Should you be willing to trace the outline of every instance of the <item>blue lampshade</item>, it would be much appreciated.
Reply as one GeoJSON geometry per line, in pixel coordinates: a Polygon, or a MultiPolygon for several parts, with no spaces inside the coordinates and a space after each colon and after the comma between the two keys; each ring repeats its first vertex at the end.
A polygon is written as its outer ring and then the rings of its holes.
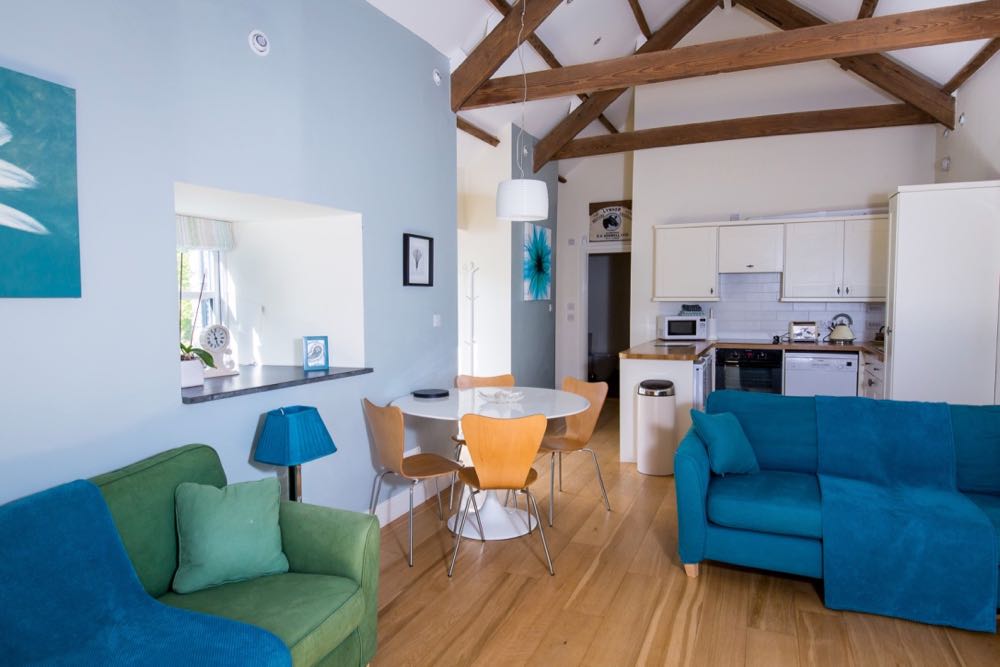
{"type": "Polygon", "coordinates": [[[264,425],[256,446],[254,458],[258,462],[282,466],[295,466],[337,452],[336,447],[316,408],[307,406],[289,406],[267,412],[264,425]]]}

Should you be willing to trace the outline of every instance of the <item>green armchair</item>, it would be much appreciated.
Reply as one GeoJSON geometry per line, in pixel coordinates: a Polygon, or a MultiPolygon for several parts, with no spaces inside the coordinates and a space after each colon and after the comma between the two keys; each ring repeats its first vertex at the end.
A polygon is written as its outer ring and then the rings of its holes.
{"type": "Polygon", "coordinates": [[[375,654],[380,533],[377,519],[369,515],[292,502],[282,502],[280,515],[283,549],[290,564],[289,573],[224,585],[182,596],[169,589],[178,562],[173,490],[183,481],[224,486],[227,479],[215,450],[205,445],[189,445],[168,451],[90,480],[100,488],[145,591],[167,605],[234,619],[264,628],[279,637],[290,650],[294,665],[366,665],[375,654]]]}

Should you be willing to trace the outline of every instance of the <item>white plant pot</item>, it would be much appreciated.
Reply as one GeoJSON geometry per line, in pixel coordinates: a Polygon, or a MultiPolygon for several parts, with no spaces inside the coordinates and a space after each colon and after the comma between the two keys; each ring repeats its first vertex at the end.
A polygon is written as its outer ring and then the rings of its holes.
{"type": "Polygon", "coordinates": [[[180,362],[181,370],[181,388],[204,385],[204,368],[203,363],[198,359],[193,360],[183,360],[180,362]]]}

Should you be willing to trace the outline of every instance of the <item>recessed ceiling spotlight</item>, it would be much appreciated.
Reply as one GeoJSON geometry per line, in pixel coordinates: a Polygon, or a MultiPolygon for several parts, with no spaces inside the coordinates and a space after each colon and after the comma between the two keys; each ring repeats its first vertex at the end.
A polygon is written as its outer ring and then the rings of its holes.
{"type": "Polygon", "coordinates": [[[951,164],[951,158],[947,156],[941,160],[940,165],[941,170],[946,172],[950,170],[951,164]]]}
{"type": "Polygon", "coordinates": [[[594,46],[598,45],[601,42],[602,38],[603,37],[599,36],[594,40],[593,44],[594,46]]]}
{"type": "Polygon", "coordinates": [[[249,46],[254,53],[260,56],[264,56],[268,55],[270,48],[269,38],[261,30],[253,30],[248,37],[249,46]]]}
{"type": "Polygon", "coordinates": [[[959,115],[958,121],[959,125],[964,125],[966,122],[966,115],[963,113],[959,115]]]}
{"type": "Polygon", "coordinates": [[[435,68],[432,72],[432,78],[436,86],[440,86],[442,82],[442,78],[441,74],[439,70],[435,68]]]}

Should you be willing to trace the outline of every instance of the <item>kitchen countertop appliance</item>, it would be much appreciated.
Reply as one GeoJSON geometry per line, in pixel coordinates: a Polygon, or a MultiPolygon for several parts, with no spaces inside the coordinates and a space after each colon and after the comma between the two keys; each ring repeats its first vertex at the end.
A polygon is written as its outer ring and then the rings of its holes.
{"type": "Polygon", "coordinates": [[[820,337],[819,330],[819,324],[814,321],[789,321],[788,341],[793,343],[814,342],[818,342],[820,337]]]}
{"type": "Polygon", "coordinates": [[[661,340],[675,340],[688,341],[707,340],[707,319],[704,314],[700,315],[686,315],[670,316],[662,315],[657,317],[657,338],[661,340]]]}
{"type": "Polygon", "coordinates": [[[825,339],[832,343],[846,345],[854,343],[856,337],[851,328],[853,324],[853,319],[847,313],[840,313],[835,315],[831,323],[831,330],[825,339]]]}
{"type": "Polygon", "coordinates": [[[765,349],[717,349],[715,353],[715,390],[726,390],[724,389],[778,394],[782,393],[782,362],[783,354],[781,350],[765,349]]]}

